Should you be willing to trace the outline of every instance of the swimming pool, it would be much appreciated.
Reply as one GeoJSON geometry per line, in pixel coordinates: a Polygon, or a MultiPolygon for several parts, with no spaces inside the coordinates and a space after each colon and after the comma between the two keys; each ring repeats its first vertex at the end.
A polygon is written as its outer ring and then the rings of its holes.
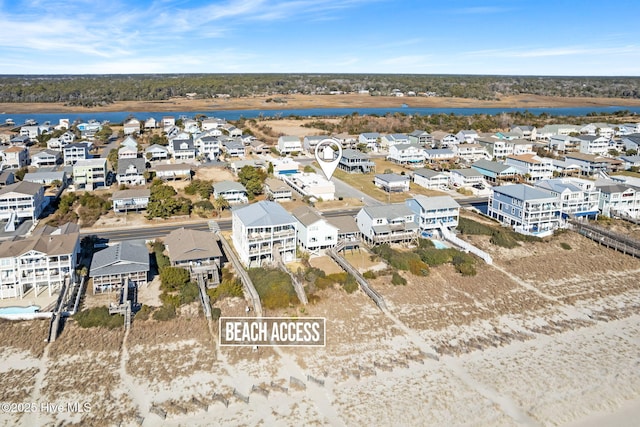
{"type": "Polygon", "coordinates": [[[18,307],[16,306],[0,308],[0,315],[21,314],[30,314],[35,313],[39,311],[41,307],[36,305],[25,307],[18,307]]]}
{"type": "Polygon", "coordinates": [[[436,249],[447,249],[448,247],[447,245],[442,242],[438,240],[431,239],[431,241],[436,249]]]}

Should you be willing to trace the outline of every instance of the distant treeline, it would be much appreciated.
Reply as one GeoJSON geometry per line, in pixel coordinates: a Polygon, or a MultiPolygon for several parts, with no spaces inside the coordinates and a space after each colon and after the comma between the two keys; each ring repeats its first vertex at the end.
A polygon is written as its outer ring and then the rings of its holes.
{"type": "Polygon", "coordinates": [[[91,106],[121,101],[142,101],[165,100],[174,97],[192,96],[196,98],[210,98],[218,96],[245,97],[254,95],[325,94],[340,92],[349,93],[367,90],[372,95],[389,95],[396,91],[445,97],[459,97],[484,100],[493,100],[505,95],[529,94],[570,97],[640,98],[640,78],[636,77],[479,76],[459,75],[335,74],[159,74],[155,75],[82,75],[0,76],[0,102],[61,102],[66,104],[91,106]]]}

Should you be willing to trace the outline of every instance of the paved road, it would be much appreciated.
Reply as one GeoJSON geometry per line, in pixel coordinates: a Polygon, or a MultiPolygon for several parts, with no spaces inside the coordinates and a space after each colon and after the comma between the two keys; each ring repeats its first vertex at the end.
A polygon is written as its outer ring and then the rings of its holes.
{"type": "MultiPolygon", "coordinates": [[[[204,220],[199,222],[157,226],[152,226],[140,228],[109,230],[99,230],[95,231],[87,230],[81,232],[81,237],[92,235],[114,242],[126,240],[142,239],[149,240],[165,236],[172,231],[182,227],[196,230],[209,231],[208,220],[204,220]]],[[[330,217],[350,215],[354,216],[361,208],[346,209],[334,210],[325,212],[323,216],[330,217]]],[[[226,231],[231,230],[231,219],[226,219],[222,220],[217,220],[221,230],[226,231]]]]}
{"type": "MultiPolygon", "coordinates": [[[[125,229],[102,231],[103,230],[94,231],[86,230],[81,232],[81,237],[91,235],[114,242],[139,239],[149,240],[165,236],[172,231],[182,227],[196,230],[209,231],[208,220],[204,220],[199,222],[158,226],[153,226],[141,228],[125,229]]],[[[327,217],[346,216],[355,216],[361,207],[355,208],[334,210],[323,212],[323,216],[327,217]]],[[[462,207],[475,206],[487,202],[487,197],[476,197],[457,201],[462,207]]],[[[231,219],[217,220],[221,230],[226,231],[231,230],[231,219]]]]}

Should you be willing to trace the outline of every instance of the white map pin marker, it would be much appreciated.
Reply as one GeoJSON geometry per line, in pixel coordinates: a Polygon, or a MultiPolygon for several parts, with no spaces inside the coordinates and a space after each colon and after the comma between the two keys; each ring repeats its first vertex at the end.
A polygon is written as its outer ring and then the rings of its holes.
{"type": "Polygon", "coordinates": [[[315,151],[315,157],[327,180],[330,180],[338,165],[343,154],[341,145],[332,139],[325,139],[317,144],[315,151]]]}

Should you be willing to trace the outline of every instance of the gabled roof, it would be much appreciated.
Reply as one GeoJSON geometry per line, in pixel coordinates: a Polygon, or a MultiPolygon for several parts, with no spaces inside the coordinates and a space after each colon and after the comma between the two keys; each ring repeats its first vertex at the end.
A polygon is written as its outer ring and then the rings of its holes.
{"type": "Polygon", "coordinates": [[[342,158],[349,159],[355,159],[368,160],[369,156],[362,152],[358,150],[352,149],[344,149],[342,153],[342,158]]]}
{"type": "Polygon", "coordinates": [[[145,152],[160,151],[168,152],[168,148],[165,146],[163,146],[158,144],[154,144],[148,147],[144,150],[145,152]]]}
{"type": "Polygon", "coordinates": [[[245,187],[241,183],[233,181],[222,181],[217,183],[213,184],[214,191],[218,194],[229,192],[242,192],[246,193],[247,191],[245,187]]]}
{"type": "Polygon", "coordinates": [[[457,174],[468,178],[473,177],[481,177],[483,176],[477,169],[473,168],[470,168],[466,169],[454,169],[450,170],[451,174],[455,173],[457,174]]]}
{"type": "Polygon", "coordinates": [[[542,180],[536,183],[536,187],[557,193],[562,193],[566,191],[575,192],[582,192],[582,189],[576,185],[569,182],[566,182],[561,179],[549,179],[545,180],[542,180]]]}
{"type": "Polygon", "coordinates": [[[175,229],[165,237],[165,244],[170,258],[172,262],[183,262],[187,261],[214,258],[221,258],[222,254],[218,242],[212,233],[205,231],[201,231],[183,228],[175,229]]]}
{"type": "Polygon", "coordinates": [[[94,254],[91,264],[90,271],[90,277],[109,275],[126,274],[149,270],[149,253],[144,241],[124,241],[112,246],[108,247],[94,254]]]}
{"type": "Polygon", "coordinates": [[[432,178],[438,176],[447,176],[441,172],[426,168],[421,168],[414,171],[413,174],[427,178],[432,178]]]}
{"type": "Polygon", "coordinates": [[[376,132],[364,132],[366,133],[361,133],[360,135],[367,139],[375,139],[380,138],[380,134],[376,132]]]}
{"type": "Polygon", "coordinates": [[[306,206],[301,206],[293,210],[292,214],[300,223],[306,227],[315,223],[323,220],[320,214],[315,210],[310,207],[305,205],[306,206]]]}
{"type": "Polygon", "coordinates": [[[233,214],[247,227],[273,226],[281,225],[296,224],[295,218],[280,205],[278,203],[270,201],[262,201],[260,202],[239,208],[233,210],[233,214]]]}
{"type": "Polygon", "coordinates": [[[130,158],[128,159],[119,159],[117,166],[117,174],[124,174],[131,165],[135,167],[138,173],[141,174],[146,170],[146,164],[145,159],[139,158],[130,158]]]}
{"type": "Polygon", "coordinates": [[[427,132],[423,130],[414,130],[413,132],[409,133],[409,136],[413,136],[417,137],[422,136],[429,136],[431,135],[427,132]]]}
{"type": "Polygon", "coordinates": [[[354,217],[349,215],[345,215],[343,216],[327,217],[327,222],[334,226],[339,230],[339,234],[345,234],[349,233],[356,234],[360,232],[360,231],[354,217]]]}
{"type": "Polygon", "coordinates": [[[8,185],[0,190],[0,196],[9,193],[14,193],[24,194],[32,196],[36,195],[37,193],[41,191],[42,187],[40,184],[25,181],[21,181],[13,184],[8,185]]]}
{"type": "Polygon", "coordinates": [[[86,167],[101,166],[106,167],[107,158],[91,158],[89,159],[79,159],[73,167],[74,171],[77,168],[86,167]]]}
{"type": "Polygon", "coordinates": [[[57,158],[60,156],[60,152],[54,150],[46,149],[32,155],[32,160],[33,158],[46,157],[50,157],[52,156],[57,158]]]}
{"type": "Polygon", "coordinates": [[[118,149],[118,154],[124,153],[127,152],[133,153],[137,153],[137,148],[129,146],[122,146],[122,147],[118,149]]]}
{"type": "Polygon", "coordinates": [[[401,143],[393,145],[389,150],[394,149],[400,151],[406,150],[413,149],[420,151],[424,151],[424,148],[418,144],[414,143],[401,143]]]}
{"type": "Polygon", "coordinates": [[[422,195],[417,195],[412,198],[421,206],[421,208],[426,211],[441,209],[451,209],[460,208],[460,206],[452,197],[447,195],[443,196],[437,196],[429,197],[422,195]]]}
{"type": "Polygon", "coordinates": [[[35,251],[52,256],[72,254],[76,247],[79,238],[79,234],[77,230],[75,232],[59,234],[52,234],[50,229],[37,233],[34,232],[34,236],[26,239],[6,241],[0,243],[0,258],[7,257],[18,257],[30,251],[35,251]]]}
{"type": "Polygon", "coordinates": [[[187,150],[192,150],[194,149],[194,145],[192,137],[187,139],[175,139],[170,142],[171,146],[172,146],[174,151],[177,150],[184,150],[181,147],[182,143],[187,145],[187,150]]]}
{"type": "Polygon", "coordinates": [[[377,174],[376,173],[375,178],[388,182],[400,182],[409,181],[410,177],[406,175],[402,175],[394,173],[389,173],[387,174],[377,174]]]}
{"type": "Polygon", "coordinates": [[[138,143],[133,137],[129,135],[121,142],[120,146],[123,147],[121,146],[137,147],[138,143]]]}
{"type": "Polygon", "coordinates": [[[9,153],[22,152],[27,151],[27,148],[22,146],[13,146],[4,150],[4,153],[9,153]]]}
{"type": "Polygon", "coordinates": [[[178,171],[191,170],[191,166],[189,164],[185,163],[179,163],[175,164],[160,164],[155,166],[154,169],[157,171],[178,171]]]}
{"type": "Polygon", "coordinates": [[[446,155],[453,156],[456,154],[450,149],[425,149],[424,151],[425,155],[429,156],[429,155],[433,156],[434,155],[446,155]]]}
{"type": "Polygon", "coordinates": [[[64,148],[65,151],[73,149],[87,149],[88,151],[88,145],[90,145],[86,142],[76,142],[78,143],[73,143],[67,144],[64,148]]]}
{"type": "Polygon", "coordinates": [[[513,169],[512,167],[503,163],[498,162],[494,162],[487,160],[481,159],[471,164],[471,167],[478,169],[483,169],[498,174],[505,172],[506,170],[513,169]]]}
{"type": "Polygon", "coordinates": [[[270,191],[274,192],[281,191],[285,191],[290,192],[293,190],[288,185],[281,180],[273,178],[267,178],[264,184],[268,187],[270,191]]]}
{"type": "Polygon", "coordinates": [[[545,191],[537,189],[528,185],[522,184],[512,184],[510,185],[505,185],[493,187],[493,192],[502,194],[520,200],[556,199],[554,196],[545,191]]]}
{"type": "Polygon", "coordinates": [[[397,204],[387,204],[375,206],[366,206],[361,209],[367,214],[367,215],[373,219],[378,218],[383,218],[392,219],[409,216],[414,216],[415,214],[410,208],[403,203],[397,204]]]}
{"type": "Polygon", "coordinates": [[[23,181],[31,182],[48,181],[50,180],[53,181],[57,180],[64,181],[66,177],[66,172],[62,170],[63,171],[38,171],[24,174],[23,181]]]}
{"type": "Polygon", "coordinates": [[[150,189],[127,189],[125,190],[115,191],[112,196],[112,200],[120,199],[141,198],[150,198],[150,189]]]}

